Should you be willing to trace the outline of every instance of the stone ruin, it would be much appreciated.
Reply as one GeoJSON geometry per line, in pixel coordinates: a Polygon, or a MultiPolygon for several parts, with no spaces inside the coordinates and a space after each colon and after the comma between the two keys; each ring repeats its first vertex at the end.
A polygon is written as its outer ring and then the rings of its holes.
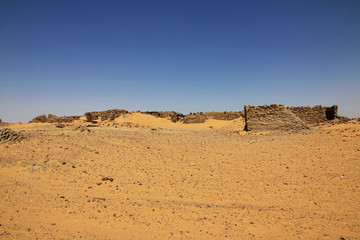
{"type": "Polygon", "coordinates": [[[16,132],[11,130],[8,128],[0,128],[0,143],[13,143],[17,141],[19,141],[24,138],[23,137],[22,135],[16,132]]]}
{"type": "Polygon", "coordinates": [[[328,121],[333,120],[338,118],[337,111],[339,106],[335,105],[331,107],[323,107],[320,105],[312,107],[289,107],[285,108],[283,104],[272,104],[274,105],[254,106],[244,106],[245,118],[245,131],[263,131],[286,130],[293,130],[308,129],[310,125],[314,125],[328,121]]]}
{"type": "Polygon", "coordinates": [[[283,104],[271,104],[273,105],[255,106],[244,106],[245,116],[245,131],[263,131],[286,130],[294,130],[307,129],[310,127],[292,112],[289,109],[285,108],[283,104]]]}
{"type": "MultiPolygon", "coordinates": [[[[281,104],[272,104],[274,105],[254,106],[244,106],[244,111],[207,112],[193,113],[186,115],[173,111],[160,111],[140,112],[161,118],[169,118],[173,122],[181,122],[184,124],[203,123],[208,119],[212,119],[230,121],[241,117],[245,117],[245,131],[263,131],[286,130],[296,130],[309,128],[309,125],[314,125],[333,120],[336,119],[346,121],[350,119],[348,119],[337,115],[338,106],[334,105],[330,107],[324,107],[320,105],[312,107],[285,107],[281,104]]],[[[128,114],[128,111],[121,109],[111,109],[113,110],[89,112],[85,113],[86,121],[95,123],[99,118],[103,121],[107,120],[111,121],[118,117],[128,114]]],[[[34,122],[39,123],[57,123],[72,122],[81,117],[77,116],[59,117],[51,114],[47,116],[43,114],[30,121],[30,123],[34,122]]]]}
{"type": "Polygon", "coordinates": [[[330,107],[324,107],[320,105],[316,105],[318,106],[310,107],[309,106],[303,107],[286,107],[306,123],[309,124],[316,124],[336,119],[338,116],[337,114],[338,108],[337,104],[330,107]]]}

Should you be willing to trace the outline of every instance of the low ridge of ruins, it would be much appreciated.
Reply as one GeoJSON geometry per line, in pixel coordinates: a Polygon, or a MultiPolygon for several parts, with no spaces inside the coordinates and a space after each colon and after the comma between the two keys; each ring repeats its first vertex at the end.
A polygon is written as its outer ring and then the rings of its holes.
{"type": "MultiPolygon", "coordinates": [[[[173,111],[156,111],[138,112],[154,116],[158,118],[168,118],[174,123],[179,122],[185,124],[204,123],[207,119],[212,119],[230,121],[241,117],[244,119],[245,127],[245,131],[259,132],[264,131],[291,130],[296,130],[307,129],[311,126],[338,119],[343,121],[349,120],[345,117],[338,116],[338,106],[334,105],[330,107],[324,107],[320,105],[312,107],[307,106],[303,107],[286,107],[282,104],[270,104],[272,105],[253,106],[245,105],[243,111],[206,112],[191,113],[186,115],[173,111]]],[[[86,112],[84,115],[87,122],[103,121],[107,120],[112,121],[116,118],[132,113],[122,109],[111,109],[113,110],[102,111],[86,112]]],[[[58,117],[52,114],[47,116],[43,114],[34,118],[30,123],[65,123],[80,119],[80,116],[68,116],[58,117]]]]}

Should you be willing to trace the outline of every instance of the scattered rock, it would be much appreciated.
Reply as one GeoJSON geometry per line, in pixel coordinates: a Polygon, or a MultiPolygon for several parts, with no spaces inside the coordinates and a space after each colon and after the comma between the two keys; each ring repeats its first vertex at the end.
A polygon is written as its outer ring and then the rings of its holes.
{"type": "Polygon", "coordinates": [[[114,179],[113,178],[105,177],[101,179],[103,180],[101,181],[108,181],[113,182],[114,179]]]}

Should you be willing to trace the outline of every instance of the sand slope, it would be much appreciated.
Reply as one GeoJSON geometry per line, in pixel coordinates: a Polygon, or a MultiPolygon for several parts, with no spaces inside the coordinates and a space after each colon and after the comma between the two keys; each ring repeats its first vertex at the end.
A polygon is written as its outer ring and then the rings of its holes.
{"type": "Polygon", "coordinates": [[[115,123],[105,122],[102,127],[89,128],[91,132],[74,130],[81,122],[60,129],[51,124],[30,124],[9,126],[25,135],[27,139],[14,145],[0,144],[0,204],[1,208],[0,223],[0,239],[203,239],[340,239],[360,239],[360,195],[359,191],[360,173],[360,126],[358,122],[318,128],[299,132],[278,132],[254,135],[235,133],[242,128],[242,120],[226,121],[209,120],[205,123],[184,125],[138,113],[116,119],[115,123]],[[113,181],[102,181],[104,177],[112,178],[113,181]]]}
{"type": "Polygon", "coordinates": [[[162,118],[158,118],[154,116],[146,114],[138,113],[132,113],[124,116],[118,117],[120,118],[115,119],[114,123],[120,124],[129,123],[137,125],[143,127],[155,128],[174,129],[194,129],[192,130],[201,129],[225,129],[223,128],[230,129],[238,129],[244,130],[244,123],[242,118],[237,119],[229,121],[221,120],[209,119],[204,122],[206,123],[198,124],[200,123],[190,124],[184,124],[181,122],[172,123],[170,119],[162,118]]]}

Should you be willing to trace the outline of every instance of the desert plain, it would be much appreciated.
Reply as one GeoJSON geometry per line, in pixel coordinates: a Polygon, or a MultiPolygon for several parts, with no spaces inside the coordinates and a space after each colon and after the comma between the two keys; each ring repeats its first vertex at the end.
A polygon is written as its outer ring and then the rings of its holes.
{"type": "Polygon", "coordinates": [[[301,131],[245,132],[242,118],[229,121],[209,119],[204,123],[190,124],[173,123],[169,120],[139,113],[132,113],[110,121],[104,121],[90,127],[83,118],[61,126],[49,123],[10,124],[5,127],[22,135],[23,139],[17,143],[0,143],[0,239],[332,239],[360,239],[360,125],[358,119],[344,123],[329,122],[301,131]]]}

